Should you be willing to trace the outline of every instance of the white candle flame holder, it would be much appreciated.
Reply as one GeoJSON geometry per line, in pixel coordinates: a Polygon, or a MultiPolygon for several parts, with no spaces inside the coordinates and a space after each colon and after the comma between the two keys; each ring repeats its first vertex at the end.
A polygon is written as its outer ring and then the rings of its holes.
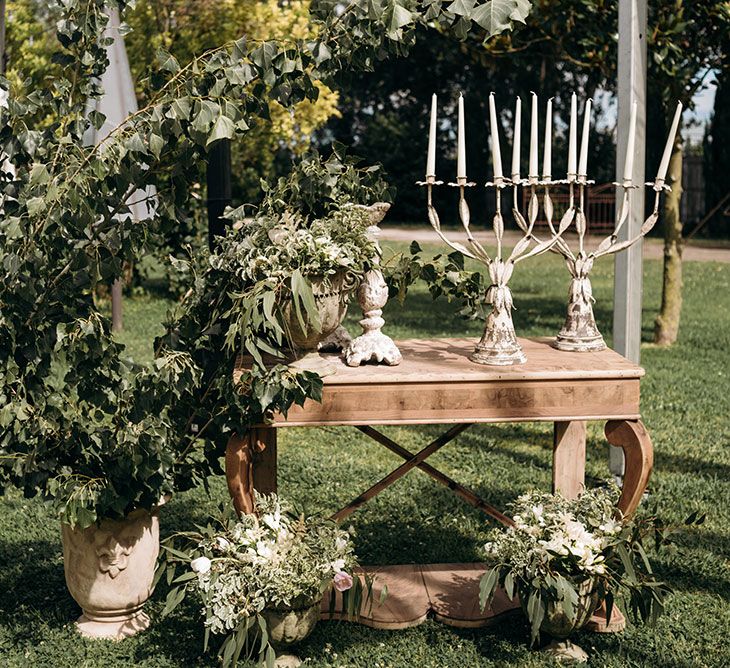
{"type": "Polygon", "coordinates": [[[627,249],[648,233],[657,224],[660,193],[670,189],[664,181],[683,105],[678,104],[655,181],[646,184],[655,190],[654,210],[633,238],[619,242],[618,237],[631,212],[631,190],[641,187],[633,183],[637,109],[635,102],[631,112],[622,182],[614,185],[623,189],[621,208],[613,233],[589,251],[584,247],[588,223],[585,211],[586,189],[595,182],[586,176],[592,100],[586,100],[579,160],[577,145],[577,100],[574,92],[571,96],[568,151],[568,171],[566,180],[553,180],[551,176],[552,138],[552,97],[547,103],[543,168],[543,178],[538,177],[538,99],[533,92],[528,177],[520,180],[521,99],[516,100],[511,180],[503,177],[499,141],[499,130],[493,92],[489,99],[494,179],[485,186],[495,188],[496,206],[492,227],[496,243],[496,253],[492,258],[471,233],[469,208],[465,198],[465,189],[476,184],[467,180],[466,167],[463,96],[458,100],[457,180],[447,185],[459,188],[458,214],[469,246],[449,240],[443,232],[433,201],[433,187],[442,184],[435,176],[436,126],[437,101],[434,94],[432,101],[426,180],[417,183],[427,188],[427,207],[429,222],[440,238],[452,248],[487,267],[491,283],[485,298],[492,308],[487,318],[484,333],[469,359],[477,363],[495,365],[522,364],[527,360],[516,338],[511,313],[513,302],[508,283],[518,262],[550,250],[562,254],[571,274],[568,310],[564,326],[556,337],[555,347],[563,351],[584,352],[604,349],[606,345],[595,322],[590,274],[595,259],[627,249]],[[524,235],[508,253],[503,250],[504,221],[501,210],[501,189],[512,186],[513,192],[513,218],[524,235]],[[556,184],[567,184],[569,188],[569,207],[556,226],[553,222],[554,208],[549,189],[556,184]],[[542,200],[550,237],[542,240],[533,232],[540,206],[537,188],[543,188],[542,200]],[[521,184],[530,189],[527,222],[518,209],[518,188],[521,184]],[[562,235],[573,222],[577,233],[577,250],[572,249],[562,235]]]}

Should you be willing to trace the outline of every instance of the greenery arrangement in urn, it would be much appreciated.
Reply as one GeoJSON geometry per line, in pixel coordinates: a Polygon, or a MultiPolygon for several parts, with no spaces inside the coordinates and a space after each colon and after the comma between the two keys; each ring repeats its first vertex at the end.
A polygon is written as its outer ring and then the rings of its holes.
{"type": "Polygon", "coordinates": [[[372,582],[352,575],[357,563],[352,540],[352,532],[341,529],[332,521],[295,512],[275,495],[257,495],[255,513],[236,517],[231,511],[199,531],[174,535],[163,543],[163,557],[158,570],[158,578],[164,576],[171,586],[163,614],[168,614],[185,599],[187,593],[196,592],[202,601],[205,629],[205,646],[207,650],[210,634],[225,636],[219,651],[224,668],[235,665],[240,658],[255,658],[262,664],[273,666],[277,652],[285,651],[306,638],[319,618],[322,598],[329,589],[333,597],[341,591],[345,608],[353,617],[372,596],[372,582]]]}
{"type": "MultiPolygon", "coordinates": [[[[197,485],[219,470],[217,460],[232,422],[243,426],[265,413],[317,395],[318,378],[277,368],[250,372],[251,399],[243,398],[230,386],[231,351],[224,346],[230,305],[206,280],[207,265],[199,265],[188,278],[191,295],[170,318],[169,333],[157,346],[155,368],[144,371],[125,360],[123,347],[114,340],[107,317],[99,314],[92,297],[98,285],[108,285],[150,252],[149,244],[175,231],[188,214],[209,151],[216,142],[242,136],[270,118],[272,104],[287,110],[320,94],[317,82],[332,81],[340,72],[372,69],[378,60],[407,52],[420,26],[436,26],[463,39],[468,31],[494,34],[510,28],[513,20],[524,21],[530,5],[511,0],[497,13],[487,11],[488,2],[454,12],[428,2],[412,3],[408,9],[394,0],[383,0],[374,12],[369,2],[352,2],[342,14],[338,3],[313,2],[309,11],[312,39],[249,40],[244,36],[198,54],[182,65],[170,52],[158,51],[156,68],[139,83],[145,103],[95,147],[84,140],[92,126],[100,129],[106,120],[100,112],[87,113],[89,101],[101,97],[101,78],[108,64],[104,33],[112,7],[123,14],[133,3],[123,0],[57,0],[50,4],[58,39],[51,72],[40,87],[16,68],[12,82],[1,77],[0,86],[10,94],[0,113],[2,215],[0,233],[0,485],[19,485],[29,495],[42,493],[57,501],[63,521],[85,525],[103,517],[121,517],[133,508],[153,508],[165,492],[197,485]],[[154,216],[134,222],[131,207],[135,193],[155,187],[154,216]]],[[[334,200],[346,188],[353,168],[327,163],[323,192],[334,200]]],[[[303,174],[288,190],[293,202],[295,189],[306,199],[324,201],[303,174]]],[[[265,214],[284,213],[274,186],[265,214]]],[[[251,337],[250,346],[270,347],[265,337],[251,337]]]]}
{"type": "Polygon", "coordinates": [[[378,166],[359,168],[355,159],[346,156],[340,146],[326,160],[315,153],[295,165],[290,175],[272,185],[262,182],[265,198],[255,217],[246,218],[247,206],[228,212],[234,228],[221,242],[210,262],[216,286],[231,296],[225,316],[229,321],[225,342],[227,347],[247,351],[261,365],[263,352],[280,359],[285,349],[311,349],[341,323],[351,293],[369,267],[377,250],[374,240],[368,235],[369,215],[367,207],[390,195],[378,166]]]}
{"type": "MultiPolygon", "coordinates": [[[[568,636],[587,622],[602,602],[606,604],[606,619],[610,620],[616,596],[626,593],[633,616],[645,622],[654,622],[663,610],[669,587],[655,578],[644,543],[651,539],[656,546],[669,544],[672,531],[660,526],[656,517],[622,518],[616,508],[619,492],[615,486],[583,491],[576,499],[569,500],[558,494],[531,492],[520,496],[512,506],[514,525],[504,529],[495,530],[485,548],[488,561],[495,565],[483,576],[480,586],[480,602],[483,608],[491,602],[498,587],[502,587],[511,600],[517,595],[530,624],[531,642],[535,643],[542,632],[556,640],[548,649],[557,655],[586,659],[584,652],[567,641],[568,636]]],[[[686,524],[700,524],[705,517],[689,517],[686,524]]]]}

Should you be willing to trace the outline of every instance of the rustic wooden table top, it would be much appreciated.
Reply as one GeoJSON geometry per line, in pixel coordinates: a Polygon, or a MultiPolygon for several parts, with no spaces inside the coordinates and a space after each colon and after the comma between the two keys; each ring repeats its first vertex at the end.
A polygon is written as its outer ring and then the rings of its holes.
{"type": "Polygon", "coordinates": [[[625,379],[643,377],[644,370],[611,349],[595,352],[563,352],[552,347],[553,337],[519,339],[527,358],[526,364],[507,366],[490,366],[473,363],[467,357],[474,350],[475,340],[470,338],[426,339],[409,339],[396,342],[403,356],[402,364],[395,366],[365,364],[358,367],[348,367],[338,353],[311,353],[292,365],[297,367],[318,372],[323,377],[325,385],[430,382],[444,383],[549,380],[625,379]]]}
{"type": "MultiPolygon", "coordinates": [[[[604,419],[639,419],[639,380],[644,374],[644,370],[612,350],[581,353],[559,351],[551,346],[552,338],[519,339],[527,357],[526,364],[502,367],[476,364],[467,359],[475,344],[474,338],[410,339],[396,342],[404,358],[399,366],[367,365],[349,368],[337,353],[311,353],[291,365],[296,367],[317,372],[324,380],[322,403],[308,401],[304,407],[293,406],[286,417],[277,414],[271,426],[455,423],[541,420],[550,421],[604,419]]],[[[236,376],[251,362],[242,356],[237,363],[236,376]]]]}

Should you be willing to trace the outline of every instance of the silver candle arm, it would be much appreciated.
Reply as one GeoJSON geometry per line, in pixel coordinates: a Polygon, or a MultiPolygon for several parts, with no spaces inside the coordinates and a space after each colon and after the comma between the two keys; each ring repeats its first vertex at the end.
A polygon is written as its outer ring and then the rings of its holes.
{"type": "Polygon", "coordinates": [[[466,188],[474,186],[464,176],[448,186],[459,188],[458,215],[466,236],[466,245],[449,239],[443,231],[438,213],[433,202],[433,187],[441,184],[430,176],[418,184],[427,188],[427,208],[429,221],[437,234],[449,247],[482,264],[487,268],[490,279],[490,285],[486,297],[492,308],[487,317],[484,333],[470,358],[474,362],[493,365],[505,365],[525,362],[525,357],[515,335],[511,314],[512,306],[512,296],[508,284],[517,263],[551,249],[559,237],[557,232],[547,239],[539,240],[534,237],[533,230],[538,214],[539,203],[533,185],[528,224],[514,205],[513,212],[518,226],[524,234],[508,253],[504,246],[504,236],[505,226],[501,202],[501,190],[512,186],[515,203],[519,184],[500,176],[485,186],[494,188],[496,193],[495,212],[492,222],[492,228],[497,252],[492,256],[474,235],[471,226],[471,214],[466,198],[466,188]]]}

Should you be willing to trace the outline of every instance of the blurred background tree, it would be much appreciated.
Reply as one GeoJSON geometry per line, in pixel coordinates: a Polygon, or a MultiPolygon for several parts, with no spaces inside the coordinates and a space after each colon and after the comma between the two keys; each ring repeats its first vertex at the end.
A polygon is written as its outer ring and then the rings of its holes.
{"type": "MultiPolygon", "coordinates": [[[[466,96],[469,177],[481,183],[490,175],[486,104],[490,90],[496,91],[506,140],[511,138],[514,97],[520,95],[523,101],[523,135],[529,124],[529,91],[536,90],[541,98],[541,136],[547,95],[555,95],[554,173],[565,171],[565,122],[570,91],[594,99],[594,130],[589,158],[591,175],[601,184],[614,180],[615,93],[617,60],[617,5],[615,0],[535,0],[524,27],[486,40],[478,25],[469,18],[471,0],[456,0],[447,6],[456,17],[452,32],[465,41],[459,42],[432,29],[421,35],[407,57],[386,59],[371,72],[339,77],[328,87],[319,82],[320,96],[316,103],[303,102],[290,112],[273,104],[270,121],[263,121],[233,148],[233,200],[257,203],[261,197],[260,178],[271,179],[288,171],[292,159],[314,146],[326,149],[336,140],[349,145],[368,162],[381,162],[398,192],[389,221],[423,221],[423,195],[413,183],[423,177],[430,93],[437,92],[440,104],[438,175],[447,180],[454,172],[454,103],[460,91],[466,96]]],[[[677,98],[691,109],[695,96],[714,79],[720,81],[713,119],[704,145],[706,210],[728,194],[726,143],[717,140],[728,126],[728,46],[730,42],[730,2],[674,0],[649,4],[647,176],[656,169],[677,98]]],[[[125,18],[132,29],[125,38],[141,104],[146,96],[143,82],[161,46],[182,62],[222,42],[246,34],[250,41],[290,37],[308,39],[312,30],[308,17],[311,0],[140,0],[125,18]]],[[[18,80],[20,70],[40,85],[52,67],[53,18],[42,0],[13,0],[8,3],[8,78],[18,80]]],[[[674,193],[664,199],[662,218],[665,241],[665,259],[662,309],[656,325],[656,341],[669,344],[676,339],[681,307],[681,257],[683,228],[692,221],[681,216],[683,143],[678,139],[670,167],[674,193]]],[[[187,242],[198,248],[204,224],[202,186],[196,196],[200,205],[160,247],[166,253],[179,254],[187,242]]],[[[701,233],[729,236],[723,207],[701,233]]],[[[505,167],[512,151],[504,144],[505,167]]],[[[527,150],[523,143],[523,172],[526,168],[527,150]]]]}

